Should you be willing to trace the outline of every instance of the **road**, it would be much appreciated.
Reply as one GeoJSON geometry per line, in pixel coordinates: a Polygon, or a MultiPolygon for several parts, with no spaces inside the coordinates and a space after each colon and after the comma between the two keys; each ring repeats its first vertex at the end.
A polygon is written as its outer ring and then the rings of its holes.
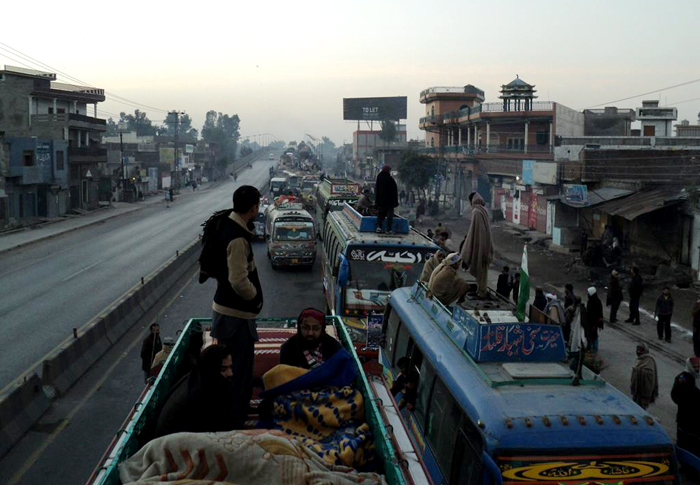
{"type": "MultiPolygon", "coordinates": [[[[56,401],[52,408],[9,454],[0,461],[0,476],[5,477],[2,482],[27,484],[44,483],[84,483],[132,407],[143,388],[143,378],[139,354],[141,342],[147,334],[147,324],[130,331],[86,374],[66,396],[56,401]]],[[[265,302],[261,317],[296,317],[301,310],[307,307],[325,308],[318,261],[311,270],[272,270],[266,255],[265,243],[257,242],[253,247],[263,287],[265,302]]],[[[156,317],[163,336],[174,336],[189,317],[211,317],[211,302],[216,284],[211,280],[198,285],[196,267],[184,284],[170,298],[170,304],[156,317]]],[[[263,170],[267,173],[267,163],[257,162],[252,170],[240,175],[237,183],[250,183],[260,178],[263,170]]],[[[228,183],[218,192],[227,199],[221,206],[229,204],[232,184],[228,183]]],[[[143,227],[138,217],[127,226],[126,219],[120,219],[125,231],[132,232],[128,226],[135,225],[143,227]]],[[[199,226],[200,218],[189,223],[195,226],[195,236],[199,226]]],[[[175,232],[187,230],[178,224],[179,229],[169,233],[174,237],[175,232]]],[[[141,218],[152,218],[150,214],[142,212],[141,218]]]]}
{"type": "Polygon", "coordinates": [[[252,169],[242,172],[235,183],[231,180],[209,189],[194,193],[185,193],[168,208],[164,202],[147,206],[136,212],[0,255],[0,368],[0,390],[32,365],[43,360],[44,355],[72,334],[72,328],[78,328],[100,313],[107,306],[197,237],[201,229],[200,225],[213,211],[231,206],[232,191],[236,185],[245,184],[262,185],[268,178],[268,169],[274,162],[266,159],[255,162],[252,169]]]}

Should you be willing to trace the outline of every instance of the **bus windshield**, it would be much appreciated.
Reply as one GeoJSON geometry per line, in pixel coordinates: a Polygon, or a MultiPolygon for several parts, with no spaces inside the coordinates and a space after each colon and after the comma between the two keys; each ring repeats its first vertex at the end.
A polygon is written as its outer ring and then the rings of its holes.
{"type": "Polygon", "coordinates": [[[400,263],[380,262],[352,261],[350,264],[350,286],[355,289],[359,290],[390,291],[401,287],[412,286],[418,278],[422,269],[422,265],[400,263]]]}
{"type": "Polygon", "coordinates": [[[313,222],[283,222],[285,221],[275,223],[274,228],[274,239],[280,241],[308,241],[314,239],[313,226],[313,222]]]}

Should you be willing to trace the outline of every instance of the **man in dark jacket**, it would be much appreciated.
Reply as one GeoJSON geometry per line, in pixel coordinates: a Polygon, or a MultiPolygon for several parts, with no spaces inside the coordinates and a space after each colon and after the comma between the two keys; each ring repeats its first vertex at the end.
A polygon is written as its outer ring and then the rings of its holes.
{"type": "Polygon", "coordinates": [[[594,353],[598,353],[598,339],[599,337],[598,332],[604,328],[603,313],[603,308],[595,287],[590,287],[587,291],[589,296],[586,308],[585,336],[588,342],[588,349],[594,353]]]}
{"type": "Polygon", "coordinates": [[[516,271],[514,277],[512,291],[512,296],[513,300],[517,305],[519,297],[520,281],[520,273],[516,268],[516,271]]]}
{"type": "Polygon", "coordinates": [[[607,301],[606,304],[611,307],[609,319],[610,323],[614,323],[617,322],[617,312],[621,303],[623,300],[623,292],[620,284],[618,272],[613,270],[609,281],[607,301]]]}
{"type": "Polygon", "coordinates": [[[692,357],[686,360],[686,370],[678,375],[675,380],[671,393],[672,400],[678,405],[677,418],[677,446],[690,452],[697,456],[700,456],[700,414],[698,411],[698,404],[700,400],[699,376],[700,372],[700,358],[696,357],[692,357]]]}
{"type": "Polygon", "coordinates": [[[244,185],[236,189],[233,195],[233,211],[216,235],[216,245],[222,271],[216,275],[217,287],[212,307],[213,313],[211,336],[219,343],[227,347],[233,359],[233,371],[232,384],[238,394],[236,414],[241,415],[246,414],[252,392],[254,349],[254,342],[258,339],[255,319],[261,310],[263,303],[263,296],[251,244],[254,237],[254,228],[253,221],[257,216],[259,208],[260,194],[256,187],[244,185]]]}
{"type": "Polygon", "coordinates": [[[547,305],[547,299],[542,288],[538,286],[535,290],[535,295],[533,303],[533,307],[534,307],[541,312],[544,312],[547,305]]]}
{"type": "Polygon", "coordinates": [[[391,167],[388,165],[383,165],[381,172],[377,175],[376,182],[376,204],[378,211],[376,233],[384,233],[383,226],[385,218],[387,222],[387,232],[392,233],[394,210],[399,204],[398,199],[398,194],[397,185],[391,174],[391,167]]]}
{"type": "Polygon", "coordinates": [[[140,354],[142,362],[142,368],[145,378],[146,383],[150,375],[151,366],[156,354],[162,350],[162,343],[159,334],[159,324],[155,323],[150,325],[150,332],[143,342],[140,354]]]}
{"type": "Polygon", "coordinates": [[[658,340],[663,340],[665,335],[665,341],[669,343],[671,342],[671,321],[673,312],[674,304],[673,298],[670,294],[670,289],[665,287],[662,293],[658,298],[656,303],[655,314],[657,325],[658,340]]]}
{"type": "Polygon", "coordinates": [[[504,266],[502,273],[499,275],[497,283],[497,292],[501,295],[508,299],[513,286],[511,277],[508,266],[504,266]]]}
{"type": "Polygon", "coordinates": [[[630,315],[626,322],[636,325],[640,325],[639,305],[643,290],[643,281],[638,268],[635,266],[632,267],[632,279],[629,286],[630,300],[630,315]]]}
{"type": "Polygon", "coordinates": [[[280,364],[289,365],[309,369],[316,367],[332,357],[341,347],[338,341],[325,333],[325,314],[317,309],[309,308],[302,311],[297,320],[297,334],[288,339],[280,348],[280,364]]]}

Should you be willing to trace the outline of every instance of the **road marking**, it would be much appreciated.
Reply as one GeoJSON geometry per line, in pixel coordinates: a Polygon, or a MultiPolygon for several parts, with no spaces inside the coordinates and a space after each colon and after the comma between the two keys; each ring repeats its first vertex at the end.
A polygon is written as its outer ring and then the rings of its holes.
{"type": "Polygon", "coordinates": [[[122,351],[116,361],[111,365],[100,379],[92,386],[84,397],[61,422],[46,439],[37,450],[36,449],[12,477],[7,485],[16,485],[23,477],[34,465],[45,451],[54,441],[91,397],[101,388],[117,367],[132,350],[141,343],[145,336],[149,331],[150,324],[155,323],[165,310],[171,306],[173,302],[177,299],[195,276],[192,276],[177,292],[148,324],[144,328],[124,351],[122,351]]]}
{"type": "Polygon", "coordinates": [[[104,260],[100,260],[84,268],[69,276],[62,280],[62,282],[65,282],[86,271],[101,263],[104,260]]]}

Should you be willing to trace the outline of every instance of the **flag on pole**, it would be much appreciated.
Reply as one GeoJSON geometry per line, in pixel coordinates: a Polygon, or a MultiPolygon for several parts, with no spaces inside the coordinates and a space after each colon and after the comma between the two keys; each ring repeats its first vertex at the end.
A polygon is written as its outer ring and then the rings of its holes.
{"type": "Polygon", "coordinates": [[[519,293],[518,295],[516,315],[519,320],[524,321],[527,317],[527,306],[530,296],[529,274],[527,252],[527,246],[525,245],[523,249],[523,253],[520,271],[519,293]]]}

